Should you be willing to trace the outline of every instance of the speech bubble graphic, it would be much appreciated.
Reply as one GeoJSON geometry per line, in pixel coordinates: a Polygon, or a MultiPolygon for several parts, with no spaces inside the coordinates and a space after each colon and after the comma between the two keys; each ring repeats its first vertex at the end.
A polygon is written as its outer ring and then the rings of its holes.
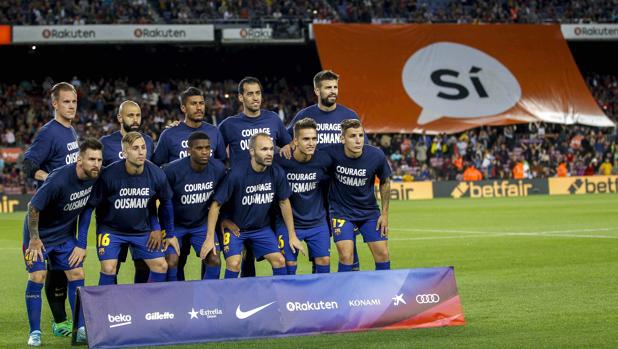
{"type": "Polygon", "coordinates": [[[497,60],[484,52],[466,45],[448,42],[439,42],[427,46],[415,52],[405,63],[402,73],[402,80],[405,91],[412,100],[423,109],[416,123],[422,125],[444,117],[459,118],[470,118],[492,116],[508,110],[521,99],[521,88],[517,80],[509,70],[497,60]]]}

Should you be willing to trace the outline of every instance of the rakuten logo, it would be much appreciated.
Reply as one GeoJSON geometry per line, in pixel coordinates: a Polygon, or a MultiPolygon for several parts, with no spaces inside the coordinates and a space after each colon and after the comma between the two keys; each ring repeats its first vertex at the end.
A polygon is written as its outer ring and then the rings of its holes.
{"type": "Polygon", "coordinates": [[[116,315],[107,314],[108,318],[108,322],[111,323],[110,328],[118,327],[123,326],[129,325],[132,323],[132,319],[131,315],[120,314],[116,315]]]}
{"type": "Polygon", "coordinates": [[[145,315],[145,319],[149,321],[160,320],[169,320],[174,319],[175,314],[168,312],[163,312],[165,313],[158,312],[154,312],[152,313],[148,313],[145,315]]]}
{"type": "Polygon", "coordinates": [[[290,312],[298,312],[317,311],[339,309],[338,303],[334,301],[330,301],[324,302],[325,301],[316,302],[312,302],[306,301],[308,302],[286,302],[286,309],[290,312]]]}

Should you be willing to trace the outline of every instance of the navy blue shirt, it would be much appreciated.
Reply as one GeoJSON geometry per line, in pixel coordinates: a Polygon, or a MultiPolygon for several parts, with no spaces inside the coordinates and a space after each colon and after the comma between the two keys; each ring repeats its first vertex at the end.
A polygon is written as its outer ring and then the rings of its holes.
{"type": "Polygon", "coordinates": [[[383,151],[371,145],[364,145],[362,155],[355,159],[346,157],[343,144],[329,146],[325,150],[334,160],[334,172],[329,194],[330,208],[334,218],[345,218],[351,220],[364,220],[378,218],[380,214],[374,191],[375,185],[375,176],[382,182],[391,176],[391,170],[383,151]]]}
{"type": "Polygon", "coordinates": [[[210,137],[211,156],[222,161],[226,160],[226,155],[225,144],[219,130],[213,125],[203,122],[200,127],[196,128],[189,127],[182,121],[178,126],[169,128],[163,131],[160,136],[151,161],[159,166],[173,161],[177,159],[189,156],[188,147],[188,139],[191,134],[196,131],[200,131],[205,133],[210,137]]]}
{"type": "Polygon", "coordinates": [[[292,139],[285,129],[285,127],[277,114],[271,111],[261,110],[259,117],[249,117],[242,113],[229,117],[222,122],[219,127],[226,146],[229,146],[232,168],[237,163],[249,162],[250,158],[249,147],[249,140],[254,134],[261,133],[266,133],[270,135],[273,141],[276,146],[282,147],[290,143],[292,139]]]}
{"type": "Polygon", "coordinates": [[[254,171],[249,161],[245,164],[239,164],[232,167],[222,184],[216,189],[214,198],[218,203],[223,204],[229,201],[231,210],[229,218],[243,231],[259,230],[272,224],[270,211],[274,204],[278,206],[278,202],[289,198],[291,194],[290,187],[283,169],[277,165],[269,166],[262,172],[254,171]]]}
{"type": "MultiPolygon", "coordinates": [[[[293,156],[290,160],[275,154],[275,163],[281,166],[284,170],[292,192],[290,199],[293,212],[295,229],[306,229],[322,225],[326,223],[326,207],[324,201],[323,187],[319,184],[329,177],[327,174],[330,170],[333,164],[330,156],[323,152],[317,150],[308,162],[298,162],[293,156]]],[[[278,215],[277,220],[277,224],[283,224],[282,217],[278,215]]]]}
{"type": "MultiPolygon", "coordinates": [[[[24,159],[28,159],[38,164],[40,170],[50,173],[55,169],[65,165],[75,163],[79,152],[78,135],[72,126],[66,127],[54,119],[44,125],[37,133],[31,145],[26,151],[24,155],[24,159]]],[[[39,185],[43,183],[39,182],[39,185]]]]}
{"type": "MultiPolygon", "coordinates": [[[[107,166],[113,162],[123,159],[122,154],[122,143],[121,145],[122,136],[121,131],[117,131],[111,134],[101,137],[100,140],[104,147],[103,150],[103,166],[107,166]]],[[[147,159],[149,160],[152,158],[154,150],[154,143],[151,137],[145,134],[141,133],[141,134],[145,140],[147,151],[147,159]]]]}
{"type": "Polygon", "coordinates": [[[89,205],[96,207],[97,224],[100,230],[110,229],[117,233],[125,235],[138,235],[151,232],[149,214],[155,214],[156,198],[163,202],[172,198],[172,193],[163,170],[149,161],[145,161],[143,173],[136,175],[131,175],[127,173],[125,166],[126,160],[120,160],[103,169],[100,178],[95,187],[95,193],[90,200],[89,205]]]}
{"type": "Polygon", "coordinates": [[[191,162],[190,157],[179,159],[170,163],[163,168],[170,186],[173,192],[174,222],[175,226],[179,226],[187,228],[192,228],[205,225],[207,221],[208,209],[211,202],[211,196],[222,181],[226,171],[223,163],[213,158],[210,159],[205,169],[201,172],[197,172],[191,168],[191,162]]]}
{"type": "MultiPolygon", "coordinates": [[[[77,175],[76,168],[76,164],[71,164],[60,167],[52,172],[30,201],[31,205],[39,212],[39,222],[38,226],[40,238],[45,246],[55,246],[75,237],[77,218],[87,203],[96,180],[80,180],[77,175]]],[[[26,242],[30,237],[24,236],[26,242]]],[[[26,228],[28,218],[26,214],[26,228]]],[[[26,230],[25,234],[29,234],[26,230]]]]}
{"type": "MultiPolygon", "coordinates": [[[[342,105],[338,104],[334,110],[329,112],[322,111],[316,103],[299,111],[290,123],[288,130],[289,134],[293,137],[293,127],[296,122],[305,118],[311,118],[317,123],[318,141],[317,148],[322,149],[331,144],[336,144],[340,143],[341,127],[341,122],[348,119],[353,119],[360,120],[357,114],[352,110],[342,105]]],[[[365,143],[368,144],[368,139],[365,134],[365,143]]]]}

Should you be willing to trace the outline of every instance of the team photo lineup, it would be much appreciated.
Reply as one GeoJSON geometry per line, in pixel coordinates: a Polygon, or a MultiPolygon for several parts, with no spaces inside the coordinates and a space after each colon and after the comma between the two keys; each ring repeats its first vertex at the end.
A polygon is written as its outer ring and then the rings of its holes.
{"type": "Polygon", "coordinates": [[[38,189],[29,204],[23,227],[23,256],[29,278],[26,290],[26,301],[30,331],[29,345],[40,346],[42,294],[44,288],[54,318],[53,331],[55,335],[70,335],[73,321],[77,322],[77,342],[86,342],[84,320],[80,315],[71,321],[64,310],[66,298],[74,312],[77,287],[83,287],[86,276],[83,268],[92,214],[96,223],[96,253],[101,266],[97,285],[116,285],[118,273],[130,254],[135,266],[134,283],[184,281],[187,258],[200,258],[202,280],[220,279],[222,269],[224,279],[255,276],[255,262],[265,260],[272,266],[272,275],[295,275],[301,254],[308,259],[314,273],[329,273],[331,269],[331,236],[337,249],[336,270],[340,272],[359,270],[357,235],[361,235],[373,257],[376,270],[390,270],[388,243],[388,216],[391,169],[382,150],[368,144],[362,124],[354,111],[337,103],[339,75],[326,69],[315,75],[313,82],[317,103],[299,111],[287,128],[275,112],[262,109],[262,86],[258,78],[246,77],[238,84],[238,96],[243,112],[225,119],[217,128],[203,120],[207,107],[204,92],[191,86],[180,94],[181,121],[168,126],[155,143],[150,136],[140,132],[141,110],[138,103],[127,99],[118,106],[119,130],[98,140],[91,137],[79,139],[71,124],[77,109],[77,94],[74,86],[65,82],[55,84],[50,92],[55,117],[40,129],[24,157],[24,173],[38,182],[38,189]],[[374,191],[377,182],[380,194],[379,204],[374,191]]]}

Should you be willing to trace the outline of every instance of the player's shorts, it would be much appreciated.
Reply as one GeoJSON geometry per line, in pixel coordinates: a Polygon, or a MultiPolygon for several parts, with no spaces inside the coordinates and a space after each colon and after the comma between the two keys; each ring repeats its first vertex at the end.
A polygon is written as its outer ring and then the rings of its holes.
{"type": "MultiPolygon", "coordinates": [[[[296,229],[296,235],[300,241],[305,241],[308,247],[309,259],[320,257],[325,257],[330,256],[330,233],[328,225],[324,224],[319,226],[306,229],[296,229]]],[[[298,251],[294,254],[290,248],[288,231],[285,225],[278,225],[277,230],[278,243],[282,253],[287,261],[297,261],[298,251]]]]}
{"type": "MultiPolygon", "coordinates": [[[[203,224],[202,226],[193,228],[175,227],[175,235],[178,241],[180,249],[182,250],[183,245],[187,243],[191,245],[199,258],[201,250],[206,238],[206,228],[203,224]]],[[[217,234],[214,234],[215,248],[215,253],[220,250],[219,244],[219,240],[217,234]]],[[[165,255],[176,254],[175,249],[170,245],[165,252],[165,255]]]]}
{"type": "Polygon", "coordinates": [[[118,259],[121,249],[123,245],[129,245],[133,259],[133,260],[142,259],[152,259],[164,257],[165,255],[162,250],[148,251],[147,244],[151,233],[147,233],[138,235],[125,235],[109,230],[99,230],[96,237],[97,247],[97,254],[100,261],[114,259],[118,259]]]}
{"type": "Polygon", "coordinates": [[[46,248],[43,252],[43,260],[39,259],[35,262],[30,261],[25,254],[29,241],[24,242],[22,249],[27,272],[32,273],[37,271],[46,270],[46,260],[48,260],[50,264],[50,270],[69,270],[83,267],[83,263],[80,262],[78,265],[73,267],[69,265],[69,258],[73,251],[76,245],[77,239],[73,238],[55,246],[43,246],[46,248]]]}
{"type": "Polygon", "coordinates": [[[343,218],[336,218],[335,214],[331,220],[333,233],[333,238],[335,242],[346,240],[356,240],[356,234],[359,233],[363,236],[364,243],[388,240],[388,237],[381,234],[379,229],[376,229],[378,218],[363,220],[355,220],[351,221],[343,218]]]}
{"type": "Polygon", "coordinates": [[[258,230],[246,231],[241,231],[238,237],[228,230],[224,231],[223,236],[223,251],[225,258],[241,254],[245,242],[249,243],[253,249],[255,258],[259,260],[263,259],[264,256],[273,253],[279,253],[280,251],[276,234],[269,226],[258,230]]]}

